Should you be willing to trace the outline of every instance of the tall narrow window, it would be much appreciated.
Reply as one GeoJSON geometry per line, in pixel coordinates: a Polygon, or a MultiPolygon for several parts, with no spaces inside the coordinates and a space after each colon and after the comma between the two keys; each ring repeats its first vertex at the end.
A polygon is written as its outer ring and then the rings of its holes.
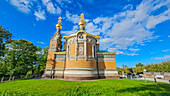
{"type": "Polygon", "coordinates": [[[93,52],[95,58],[96,53],[95,46],[93,46],[93,52]]]}
{"type": "Polygon", "coordinates": [[[68,54],[68,58],[70,55],[70,47],[68,45],[68,52],[67,50],[68,54]]]}
{"type": "Polygon", "coordinates": [[[84,43],[79,43],[78,46],[78,55],[84,55],[84,43]]]}

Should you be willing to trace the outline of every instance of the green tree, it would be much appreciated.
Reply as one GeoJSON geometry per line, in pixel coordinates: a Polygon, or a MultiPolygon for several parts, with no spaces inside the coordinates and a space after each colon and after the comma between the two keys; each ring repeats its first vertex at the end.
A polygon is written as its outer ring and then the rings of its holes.
{"type": "Polygon", "coordinates": [[[21,40],[9,40],[6,42],[6,46],[7,46],[6,50],[5,65],[9,66],[8,67],[7,69],[9,69],[8,73],[10,76],[11,78],[14,75],[22,75],[20,74],[24,75],[29,71],[33,71],[33,68],[36,63],[37,57],[36,59],[36,54],[37,48],[33,43],[26,40],[19,39],[21,40]]]}
{"type": "MultiPolygon", "coordinates": [[[[11,33],[7,30],[2,28],[0,24],[0,56],[1,58],[0,58],[2,62],[2,58],[4,56],[5,44],[5,42],[11,38],[12,34],[13,33],[11,33]],[[2,57],[1,57],[1,56],[2,56],[2,57]]],[[[1,61],[0,63],[2,63],[1,61]]]]}
{"type": "Polygon", "coordinates": [[[13,33],[11,33],[7,30],[2,28],[1,24],[0,27],[0,75],[1,75],[5,74],[8,70],[7,64],[6,66],[5,63],[5,59],[4,61],[5,56],[4,58],[5,54],[5,42],[11,38],[12,34],[13,33]]]}
{"type": "Polygon", "coordinates": [[[127,67],[122,70],[126,73],[131,73],[130,68],[127,67]]]}
{"type": "Polygon", "coordinates": [[[44,68],[45,70],[47,60],[48,52],[49,47],[48,46],[44,47],[42,50],[39,46],[38,49],[36,57],[37,55],[37,62],[35,63],[37,63],[34,69],[35,69],[35,74],[43,74],[44,72],[44,68]]]}
{"type": "Polygon", "coordinates": [[[135,67],[139,67],[140,65],[140,67],[145,66],[143,64],[139,63],[135,65],[137,66],[135,67]]]}

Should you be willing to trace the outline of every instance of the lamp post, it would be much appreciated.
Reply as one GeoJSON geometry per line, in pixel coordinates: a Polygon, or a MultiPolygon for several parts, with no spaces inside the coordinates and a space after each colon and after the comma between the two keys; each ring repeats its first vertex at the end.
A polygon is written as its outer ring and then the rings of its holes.
{"type": "Polygon", "coordinates": [[[145,82],[146,84],[146,71],[148,70],[144,69],[143,70],[145,82]]]}

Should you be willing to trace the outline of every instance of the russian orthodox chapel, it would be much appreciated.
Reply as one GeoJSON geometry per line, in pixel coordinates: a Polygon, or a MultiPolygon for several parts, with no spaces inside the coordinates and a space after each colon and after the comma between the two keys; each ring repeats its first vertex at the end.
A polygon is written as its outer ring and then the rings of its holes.
{"type": "Polygon", "coordinates": [[[89,34],[85,31],[86,23],[84,20],[84,14],[82,13],[80,17],[81,17],[79,22],[78,24],[80,28],[81,29],[74,33],[76,34],[72,34],[68,36],[64,36],[65,41],[64,46],[64,50],[62,50],[62,40],[61,42],[62,37],[60,32],[62,27],[61,22],[62,17],[59,17],[58,23],[56,26],[57,31],[53,36],[50,41],[50,45],[48,53],[48,55],[45,72],[44,73],[42,77],[45,78],[61,78],[65,79],[84,80],[102,78],[109,78],[118,79],[119,77],[118,72],[116,68],[115,57],[116,53],[112,52],[103,51],[99,50],[99,42],[100,36],[94,36],[90,34],[89,34]]]}

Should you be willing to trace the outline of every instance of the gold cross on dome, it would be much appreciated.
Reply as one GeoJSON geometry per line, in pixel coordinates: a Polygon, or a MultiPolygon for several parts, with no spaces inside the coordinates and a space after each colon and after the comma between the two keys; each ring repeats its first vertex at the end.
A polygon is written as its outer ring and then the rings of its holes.
{"type": "Polygon", "coordinates": [[[83,19],[84,21],[84,14],[83,13],[80,15],[82,21],[83,19]]]}
{"type": "Polygon", "coordinates": [[[57,19],[59,19],[58,22],[59,23],[61,23],[61,18],[62,20],[61,16],[57,19]]]}

